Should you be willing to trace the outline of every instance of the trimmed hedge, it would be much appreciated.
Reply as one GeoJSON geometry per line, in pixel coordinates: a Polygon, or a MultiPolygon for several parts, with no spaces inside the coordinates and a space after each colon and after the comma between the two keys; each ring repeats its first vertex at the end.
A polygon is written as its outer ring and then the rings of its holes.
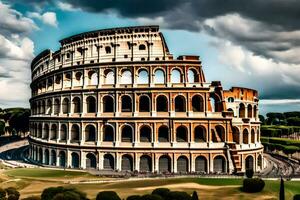
{"type": "Polygon", "coordinates": [[[97,195],[96,200],[121,200],[121,199],[116,192],[112,191],[101,191],[103,192],[99,192],[97,195]]]}
{"type": "Polygon", "coordinates": [[[243,188],[241,189],[245,192],[252,193],[254,193],[262,191],[265,185],[265,183],[262,179],[256,178],[246,178],[248,179],[244,179],[243,184],[243,188]]]}
{"type": "Polygon", "coordinates": [[[295,196],[294,194],[293,200],[300,200],[300,194],[296,194],[295,196]]]}

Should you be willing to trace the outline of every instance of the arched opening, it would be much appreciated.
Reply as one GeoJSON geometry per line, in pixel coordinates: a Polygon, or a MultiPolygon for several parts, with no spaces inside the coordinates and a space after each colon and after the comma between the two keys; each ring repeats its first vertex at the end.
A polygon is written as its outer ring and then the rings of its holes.
{"type": "Polygon", "coordinates": [[[114,130],[112,126],[108,125],[104,125],[103,128],[103,141],[106,142],[113,142],[114,140],[114,130]]]}
{"type": "Polygon", "coordinates": [[[247,107],[248,114],[248,118],[252,118],[253,117],[253,113],[252,106],[249,104],[247,107]]]}
{"type": "Polygon", "coordinates": [[[106,154],[104,155],[103,168],[106,170],[114,170],[114,157],[110,154],[106,154]]]}
{"type": "Polygon", "coordinates": [[[260,170],[262,170],[263,167],[262,162],[263,164],[262,160],[262,156],[260,154],[257,159],[257,165],[260,170]]]}
{"type": "Polygon", "coordinates": [[[44,130],[43,139],[48,139],[49,137],[49,125],[47,124],[44,125],[44,130]]]}
{"type": "Polygon", "coordinates": [[[193,112],[204,112],[204,102],[202,96],[198,95],[194,95],[196,96],[193,96],[192,101],[192,108],[193,112]]]}
{"type": "Polygon", "coordinates": [[[181,74],[180,70],[176,69],[173,69],[171,73],[171,83],[181,83],[182,82],[181,79],[181,74]]]}
{"type": "Polygon", "coordinates": [[[81,102],[79,97],[74,97],[73,100],[73,113],[81,113],[81,102]]]}
{"type": "Polygon", "coordinates": [[[255,130],[253,128],[251,131],[251,143],[255,143],[255,130]]]}
{"type": "Polygon", "coordinates": [[[233,137],[233,142],[235,142],[237,144],[241,143],[240,142],[240,133],[238,128],[237,127],[233,127],[232,129],[233,137]]]}
{"type": "Polygon", "coordinates": [[[159,126],[158,133],[158,141],[161,142],[167,142],[171,141],[169,139],[169,130],[167,126],[161,126],[160,128],[159,126]]]}
{"type": "Polygon", "coordinates": [[[182,173],[187,173],[188,171],[188,160],[186,156],[180,156],[177,160],[177,172],[182,173]]]}
{"type": "Polygon", "coordinates": [[[83,78],[82,72],[76,72],[75,77],[74,85],[77,86],[82,86],[83,82],[82,79],[83,81],[82,76],[83,78]]]}
{"type": "Polygon", "coordinates": [[[59,166],[65,168],[66,167],[65,163],[66,159],[66,156],[64,151],[60,151],[58,156],[59,158],[59,166]]]}
{"type": "Polygon", "coordinates": [[[175,112],[186,112],[186,102],[184,97],[182,96],[177,96],[175,99],[175,112]]]}
{"type": "Polygon", "coordinates": [[[148,84],[149,82],[149,75],[147,70],[143,69],[139,71],[137,81],[138,84],[148,84]]]}
{"type": "Polygon", "coordinates": [[[123,95],[121,99],[122,107],[122,112],[132,112],[132,101],[131,97],[127,95],[123,95]]]}
{"type": "Polygon", "coordinates": [[[207,172],[207,159],[203,156],[198,156],[195,161],[195,170],[196,172],[205,173],[207,172]]]}
{"type": "Polygon", "coordinates": [[[95,97],[91,96],[89,96],[89,98],[88,96],[86,100],[87,108],[87,113],[95,113],[96,111],[96,101],[95,97]]]}
{"type": "Polygon", "coordinates": [[[54,114],[57,115],[60,113],[60,103],[59,99],[55,99],[54,102],[54,114]]]}
{"type": "Polygon", "coordinates": [[[74,168],[79,168],[79,163],[80,161],[78,153],[73,152],[71,155],[71,164],[72,162],[71,167],[74,168]]]}
{"type": "Polygon", "coordinates": [[[151,128],[148,126],[143,126],[140,130],[140,142],[151,142],[151,128]]]}
{"type": "Polygon", "coordinates": [[[68,98],[64,98],[62,106],[62,110],[63,114],[68,114],[70,110],[69,99],[68,98]]]}
{"type": "Polygon", "coordinates": [[[92,125],[87,125],[85,129],[85,141],[88,142],[95,142],[96,140],[96,128],[92,125]]]}
{"type": "Polygon", "coordinates": [[[47,105],[46,114],[51,115],[52,111],[52,102],[49,98],[49,100],[47,100],[47,105]]]}
{"type": "Polygon", "coordinates": [[[114,84],[115,83],[115,79],[114,72],[110,70],[106,70],[104,73],[104,84],[114,84]]]}
{"type": "Polygon", "coordinates": [[[149,96],[143,95],[141,97],[140,95],[139,102],[139,111],[142,112],[150,112],[151,108],[150,107],[150,100],[149,96]]]}
{"type": "Polygon", "coordinates": [[[50,137],[51,140],[56,140],[57,138],[57,125],[56,124],[52,124],[51,128],[50,137]]]}
{"type": "Polygon", "coordinates": [[[206,142],[206,129],[202,126],[197,126],[196,128],[195,126],[194,133],[194,141],[197,142],[206,142]]]}
{"type": "Polygon", "coordinates": [[[154,74],[155,74],[154,77],[154,83],[157,84],[164,84],[165,82],[165,78],[164,71],[160,69],[157,69],[154,74]]]}
{"type": "Polygon", "coordinates": [[[139,46],[139,50],[146,50],[146,46],[144,44],[140,44],[139,46]]]}
{"type": "Polygon", "coordinates": [[[245,118],[246,117],[245,114],[245,108],[244,104],[241,103],[239,106],[239,118],[245,118]]]}
{"type": "Polygon", "coordinates": [[[38,127],[38,138],[42,138],[43,131],[42,124],[39,124],[38,127]]]}
{"type": "Polygon", "coordinates": [[[63,124],[61,125],[60,134],[60,141],[66,141],[67,137],[67,128],[65,124],[63,124]]]}
{"type": "Polygon", "coordinates": [[[176,141],[179,142],[188,142],[188,135],[187,128],[183,126],[179,126],[176,130],[176,141]]]}
{"type": "Polygon", "coordinates": [[[253,116],[256,120],[257,116],[257,107],[258,106],[254,105],[253,110],[253,116]]]}
{"type": "Polygon", "coordinates": [[[44,158],[44,163],[45,165],[49,165],[49,150],[47,149],[45,149],[44,158]]]}
{"type": "Polygon", "coordinates": [[[97,164],[96,160],[96,156],[92,153],[88,153],[86,156],[86,168],[89,169],[96,169],[97,164]]]}
{"type": "Polygon", "coordinates": [[[79,141],[79,137],[80,133],[79,126],[75,124],[73,126],[72,124],[71,133],[71,142],[78,142],[79,141]]]}
{"type": "Polygon", "coordinates": [[[56,164],[56,154],[55,150],[51,150],[51,154],[50,165],[51,165],[55,166],[56,164]]]}
{"type": "Polygon", "coordinates": [[[39,148],[39,150],[38,154],[39,152],[38,157],[38,162],[42,164],[43,162],[43,153],[42,148],[39,148]]]}
{"type": "Polygon", "coordinates": [[[165,155],[164,155],[160,157],[159,160],[159,172],[163,173],[164,172],[171,172],[171,160],[169,156],[165,155]]]}
{"type": "Polygon", "coordinates": [[[111,54],[111,47],[110,46],[106,46],[105,49],[106,54],[111,54]]]}
{"type": "Polygon", "coordinates": [[[157,97],[156,100],[156,111],[159,112],[167,112],[168,110],[168,100],[166,96],[162,95],[161,95],[157,97]]]}
{"type": "Polygon", "coordinates": [[[123,155],[122,157],[121,170],[124,171],[133,171],[133,161],[132,156],[125,154],[127,155],[123,155]]]}
{"type": "Polygon", "coordinates": [[[94,71],[90,71],[88,74],[89,85],[98,85],[98,74],[94,71]]]}
{"type": "Polygon", "coordinates": [[[249,134],[249,133],[247,129],[245,128],[243,131],[243,143],[245,144],[249,144],[249,136],[248,138],[249,134]]]}
{"type": "Polygon", "coordinates": [[[216,156],[213,161],[214,168],[214,172],[217,173],[225,173],[227,171],[226,168],[226,161],[224,157],[219,155],[220,156],[216,156]]]}
{"type": "Polygon", "coordinates": [[[121,80],[120,78],[121,84],[131,84],[132,82],[132,74],[130,70],[124,70],[121,75],[121,80]]]}
{"type": "Polygon", "coordinates": [[[121,141],[124,142],[131,142],[132,144],[133,140],[133,131],[131,127],[127,125],[125,125],[122,129],[122,136],[121,141]]]}
{"type": "Polygon", "coordinates": [[[143,172],[151,172],[152,170],[152,161],[151,157],[147,155],[144,155],[140,157],[140,171],[143,172]]]}
{"type": "Polygon", "coordinates": [[[254,167],[254,161],[252,156],[247,156],[245,160],[245,169],[247,170],[252,169],[253,171],[254,167]]]}
{"type": "Polygon", "coordinates": [[[192,69],[189,69],[188,72],[188,82],[191,83],[198,83],[199,81],[198,76],[196,70],[192,69]]]}
{"type": "Polygon", "coordinates": [[[225,140],[225,130],[223,126],[219,125],[218,124],[215,128],[215,131],[213,135],[213,142],[224,142],[225,140]]]}
{"type": "Polygon", "coordinates": [[[104,96],[103,99],[103,112],[114,112],[114,100],[111,96],[107,95],[108,96],[104,96]]]}

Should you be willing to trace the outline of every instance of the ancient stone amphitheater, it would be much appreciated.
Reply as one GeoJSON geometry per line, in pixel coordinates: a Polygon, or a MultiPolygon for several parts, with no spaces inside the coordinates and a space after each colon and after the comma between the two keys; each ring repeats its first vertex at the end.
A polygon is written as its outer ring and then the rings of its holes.
{"type": "Polygon", "coordinates": [[[242,172],[250,168],[259,171],[263,168],[263,147],[260,142],[260,123],[258,119],[258,92],[251,89],[236,87],[224,91],[219,81],[206,82],[200,57],[192,55],[182,55],[175,59],[170,52],[163,35],[157,26],[140,26],[99,30],[83,33],[60,40],[61,48],[55,52],[46,50],[37,55],[32,62],[32,97],[30,101],[32,113],[30,121],[30,159],[35,163],[50,166],[85,169],[163,173],[167,172],[178,173],[227,173],[242,172]]]}

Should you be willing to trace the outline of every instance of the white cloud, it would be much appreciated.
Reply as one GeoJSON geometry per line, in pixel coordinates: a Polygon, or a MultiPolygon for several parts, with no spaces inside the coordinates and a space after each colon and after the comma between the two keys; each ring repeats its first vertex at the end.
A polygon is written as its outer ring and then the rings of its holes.
{"type": "Polygon", "coordinates": [[[77,11],[81,9],[74,8],[74,6],[68,3],[59,1],[57,4],[58,8],[64,11],[77,11]]]}
{"type": "Polygon", "coordinates": [[[55,27],[59,26],[58,25],[57,16],[56,18],[56,13],[52,12],[46,12],[42,14],[35,12],[29,12],[28,15],[28,17],[33,18],[35,18],[40,20],[45,24],[55,27]]]}
{"type": "Polygon", "coordinates": [[[273,100],[263,99],[258,102],[262,105],[274,105],[289,104],[300,104],[300,99],[275,99],[273,100]]]}

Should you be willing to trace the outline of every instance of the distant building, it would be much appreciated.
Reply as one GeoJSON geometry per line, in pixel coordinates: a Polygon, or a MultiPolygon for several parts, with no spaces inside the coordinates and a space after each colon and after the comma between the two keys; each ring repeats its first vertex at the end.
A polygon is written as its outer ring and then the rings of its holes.
{"type": "Polygon", "coordinates": [[[228,91],[223,90],[220,82],[206,82],[199,56],[185,55],[174,59],[158,26],[141,26],[137,27],[116,28],[94,31],[71,36],[60,41],[62,47],[56,52],[45,50],[32,60],[32,97],[30,101],[32,112],[30,123],[30,157],[34,162],[61,167],[104,170],[114,170],[148,172],[203,173],[223,173],[244,172],[248,167],[260,172],[263,166],[263,147],[260,142],[260,123],[258,117],[258,94],[256,90],[234,87],[228,91]]]}

